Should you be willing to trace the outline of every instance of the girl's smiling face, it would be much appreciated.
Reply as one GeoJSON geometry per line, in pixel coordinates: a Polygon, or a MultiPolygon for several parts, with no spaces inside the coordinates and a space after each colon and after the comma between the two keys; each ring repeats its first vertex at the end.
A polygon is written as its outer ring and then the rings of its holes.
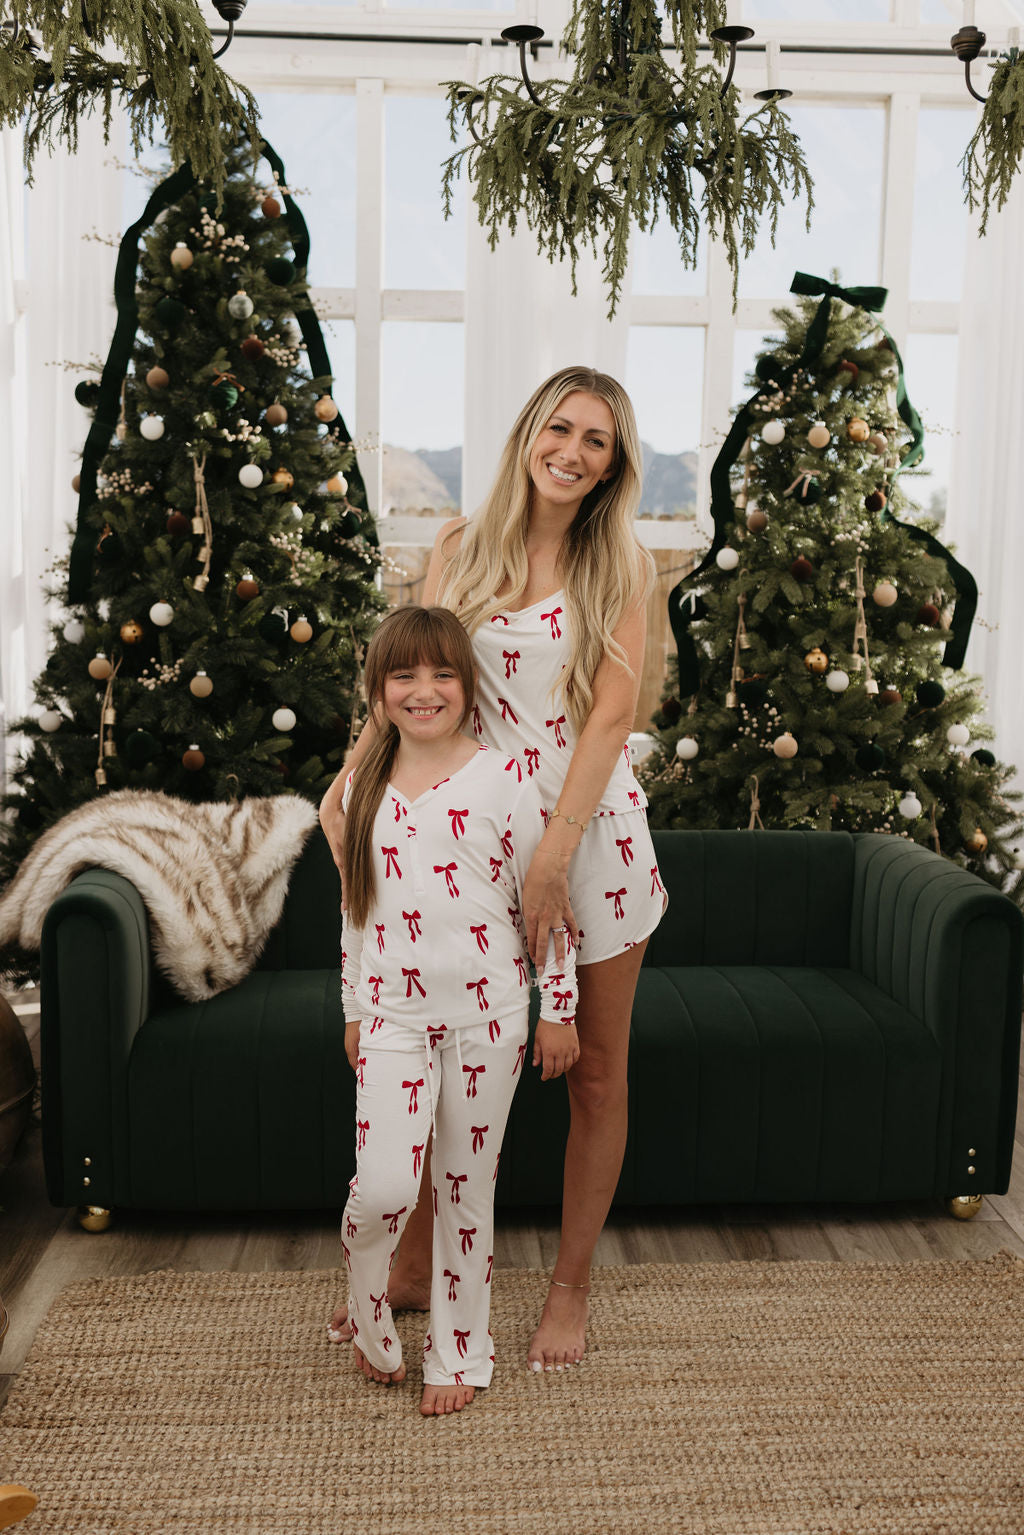
{"type": "Polygon", "coordinates": [[[615,426],[611,408],[605,401],[587,392],[577,391],[566,396],[557,406],[537,437],[530,455],[529,471],[536,494],[554,509],[578,508],[588,493],[611,477],[615,455],[615,426]]]}
{"type": "Polygon", "coordinates": [[[389,673],[385,680],[382,702],[385,715],[395,725],[404,740],[429,742],[459,733],[466,715],[466,698],[462,682],[455,668],[443,663],[416,663],[389,673]]]}

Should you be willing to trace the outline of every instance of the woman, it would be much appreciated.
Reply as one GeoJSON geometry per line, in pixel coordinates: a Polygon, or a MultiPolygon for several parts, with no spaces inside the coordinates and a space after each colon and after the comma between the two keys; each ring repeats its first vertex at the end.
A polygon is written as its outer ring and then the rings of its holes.
{"type": "MultiPolygon", "coordinates": [[[[470,634],[480,678],[473,730],[483,741],[516,757],[539,785],[547,826],[526,875],[523,902],[530,956],[543,962],[550,932],[561,945],[563,925],[577,944],[579,1059],[567,1077],[571,1115],[565,1162],[561,1242],[543,1313],[527,1354],[531,1370],[560,1370],[584,1357],[590,1262],[620,1175],[627,1130],[627,1054],[632,1001],[647,940],[666,904],[644,814],[646,800],[629,767],[628,744],[641,680],[652,563],[632,531],[641,491],[641,456],[631,402],[613,378],[576,366],[552,375],[530,398],[510,432],[490,494],[472,520],[456,519],[441,528],[427,574],[423,602],[452,608],[470,634]]],[[[392,1306],[424,1306],[429,1290],[430,1201],[420,1201],[388,1284],[392,1306]]],[[[320,822],[341,865],[343,773],[322,801],[320,822]]],[[[346,1337],[346,1313],[340,1307],[331,1322],[331,1337],[346,1337]]],[[[349,766],[369,747],[365,728],[349,766]]]]}

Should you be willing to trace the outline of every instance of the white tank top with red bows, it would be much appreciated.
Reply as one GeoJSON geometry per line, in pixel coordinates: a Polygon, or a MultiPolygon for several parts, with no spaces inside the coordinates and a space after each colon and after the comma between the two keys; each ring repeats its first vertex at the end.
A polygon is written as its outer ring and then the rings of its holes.
{"type": "MultiPolygon", "coordinates": [[[[472,716],[475,735],[486,743],[517,758],[528,775],[538,785],[545,812],[555,809],[577,740],[564,703],[562,677],[569,656],[569,625],[564,593],[560,591],[518,612],[500,612],[477,627],[471,639],[479,672],[476,704],[472,716]]],[[[595,813],[604,817],[645,808],[648,800],[632,772],[628,748],[625,744],[595,813]]]]}

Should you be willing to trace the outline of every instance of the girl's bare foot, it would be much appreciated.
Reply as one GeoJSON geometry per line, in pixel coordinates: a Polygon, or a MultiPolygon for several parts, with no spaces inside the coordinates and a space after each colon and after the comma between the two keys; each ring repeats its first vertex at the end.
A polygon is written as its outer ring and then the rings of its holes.
{"type": "Polygon", "coordinates": [[[588,1286],[567,1288],[552,1285],[547,1296],[540,1322],[529,1347],[527,1358],[528,1368],[532,1371],[561,1371],[582,1361],[586,1348],[585,1332],[588,1315],[588,1286]]]}
{"type": "Polygon", "coordinates": [[[474,1400],[475,1390],[474,1386],[435,1386],[425,1385],[420,1405],[420,1413],[425,1416],[440,1416],[456,1411],[460,1411],[474,1400]]]}
{"type": "Polygon", "coordinates": [[[353,1351],[357,1369],[369,1380],[383,1384],[398,1384],[406,1378],[406,1367],[404,1363],[400,1364],[396,1370],[390,1373],[379,1370],[372,1366],[358,1346],[354,1344],[353,1351]]]}
{"type": "MultiPolygon", "coordinates": [[[[428,1312],[430,1308],[430,1278],[404,1281],[400,1278],[392,1279],[388,1286],[388,1300],[392,1311],[411,1311],[428,1312]]],[[[346,1304],[339,1303],[327,1327],[327,1333],[330,1343],[350,1342],[352,1337],[346,1304]]]]}

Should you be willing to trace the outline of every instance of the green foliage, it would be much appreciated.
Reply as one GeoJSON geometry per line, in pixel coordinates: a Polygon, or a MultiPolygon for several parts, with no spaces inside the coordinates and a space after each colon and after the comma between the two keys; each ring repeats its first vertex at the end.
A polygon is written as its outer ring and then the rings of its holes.
{"type": "Polygon", "coordinates": [[[993,73],[981,117],[961,163],[966,200],[971,209],[981,205],[980,234],[985,234],[991,205],[1000,211],[1007,200],[1013,179],[1020,167],[1024,144],[1024,54],[1015,48],[1001,58],[993,73]]]}
{"type": "Polygon", "coordinates": [[[117,788],[154,788],[197,801],[289,792],[318,800],[339,769],[359,706],[361,651],[385,602],[374,585],[379,558],[356,485],[352,451],[340,418],[323,425],[314,412],[332,379],[311,379],[292,311],[305,302],[304,273],[282,286],[267,275],[276,258],[292,256],[288,222],[260,211],[268,187],[251,180],[251,150],[230,155],[222,209],[212,187],[190,192],[158,219],[146,238],[136,296],[141,322],[124,388],[123,416],[100,467],[95,502],[83,511],[94,549],[90,593],[81,607],[53,622],[53,650],[35,686],[36,715],[13,725],[29,742],[5,804],[10,816],[0,848],[0,881],[10,877],[38,834],[81,801],[117,788]],[[159,303],[170,295],[181,303],[186,318],[174,329],[160,318],[159,303]],[[110,689],[87,670],[99,651],[117,668],[110,689]],[[249,317],[232,317],[228,301],[242,288],[255,307],[249,317]],[[259,488],[244,489],[237,472],[251,462],[265,471],[259,488]],[[194,743],[206,757],[201,771],[186,769],[182,757],[194,743]],[[212,538],[202,530],[197,473],[201,471],[212,538]],[[148,441],[139,428],[147,417],[162,420],[164,435],[148,441]],[[208,697],[195,696],[189,685],[201,670],[213,684],[208,697]],[[272,715],[283,706],[295,712],[294,729],[275,727],[272,715]],[[285,407],[287,422],[271,428],[264,416],[271,403],[285,407]],[[173,607],[173,621],[161,627],[150,616],[155,603],[173,607]],[[228,374],[238,396],[210,393],[221,374],[228,374]],[[250,574],[259,588],[256,596],[239,596],[237,583],[250,574]],[[180,244],[189,248],[191,266],[175,266],[170,258],[180,244]],[[43,710],[59,715],[59,729],[47,733],[39,722],[43,710]],[[299,617],[308,619],[313,637],[292,636],[299,617]],[[353,491],[326,482],[352,471],[353,491]],[[169,381],[146,379],[157,366],[169,381]],[[114,713],[102,728],[104,702],[114,713]]]}
{"type": "Polygon", "coordinates": [[[993,732],[979,719],[983,705],[976,679],[942,666],[952,588],[947,568],[899,525],[912,511],[894,474],[908,437],[895,411],[896,361],[867,313],[835,302],[824,348],[818,360],[798,368],[816,301],[808,300],[775,316],[785,337],[758,371],[787,381],[763,393],[747,451],[733,471],[734,520],[727,541],[739,558],[734,571],[713,566],[701,581],[698,614],[691,627],[700,655],[701,681],[694,698],[682,701],[668,690],[654,721],[658,748],[639,766],[654,826],[729,827],[765,826],[880,831],[911,836],[996,883],[1023,893],[1015,847],[1024,852],[1024,829],[1009,782],[1013,770],[976,752],[993,732]],[[862,568],[871,691],[863,643],[857,643],[857,560],[862,568]],[[848,433],[853,418],[865,422],[876,440],[858,444],[848,433]],[[828,446],[812,448],[806,434],[819,421],[829,428],[828,446]],[[774,447],[761,434],[768,419],[782,423],[786,434],[774,447]],[[812,474],[821,493],[812,504],[800,498],[804,474],[812,474]],[[966,750],[950,743],[946,731],[965,724],[971,735],[966,750]],[[795,756],[777,756],[774,744],[788,732],[798,745],[795,756]],[[928,706],[917,692],[927,682],[940,684],[939,701],[928,706]],[[882,516],[867,509],[865,499],[881,490],[888,498],[882,516]],[[687,760],[676,752],[681,738],[697,742],[697,755],[687,760]],[[972,852],[966,845],[979,829],[988,842],[985,852],[972,852]],[[752,531],[746,521],[756,510],[768,516],[766,527],[752,531]],[[898,805],[917,797],[921,814],[904,816],[898,805]],[[828,658],[819,672],[808,664],[817,649],[828,658]]]}
{"type": "Polygon", "coordinates": [[[155,139],[165,139],[174,165],[189,160],[197,177],[222,193],[229,147],[240,139],[258,142],[258,112],[254,96],[227,75],[213,57],[213,40],[195,0],[117,0],[116,5],[87,0],[64,6],[52,0],[12,0],[5,8],[5,21],[19,30],[3,33],[0,43],[0,123],[23,128],[25,165],[30,176],[39,148],[77,150],[80,120],[99,109],[107,141],[115,100],[127,114],[134,154],[155,139]],[[42,51],[28,37],[37,34],[42,51]]]}
{"type": "Polygon", "coordinates": [[[696,64],[697,38],[723,22],[725,8],[715,0],[694,6],[671,0],[663,8],[685,68],[673,71],[661,45],[662,21],[653,0],[635,0],[627,9],[578,0],[562,44],[576,56],[571,80],[536,82],[534,102],[511,76],[492,76],[478,88],[448,81],[449,117],[453,140],[464,121],[475,136],[444,163],[443,196],[448,212],[455,180],[464,168],[473,185],[478,216],[494,248],[505,225],[514,232],[521,218],[536,235],[539,249],[552,261],[568,261],[574,281],[579,248],[601,249],[611,316],[615,311],[627,263],[630,227],[648,230],[664,215],[677,233],[683,264],[694,267],[702,227],[724,243],[736,286],[740,255],[751,252],[762,219],[774,239],[779,211],[793,198],[806,196],[808,224],[812,206],[812,184],[802,151],[785,115],[774,102],[765,102],[741,121],[739,92],[732,85],[723,97],[718,69],[696,64]]]}

